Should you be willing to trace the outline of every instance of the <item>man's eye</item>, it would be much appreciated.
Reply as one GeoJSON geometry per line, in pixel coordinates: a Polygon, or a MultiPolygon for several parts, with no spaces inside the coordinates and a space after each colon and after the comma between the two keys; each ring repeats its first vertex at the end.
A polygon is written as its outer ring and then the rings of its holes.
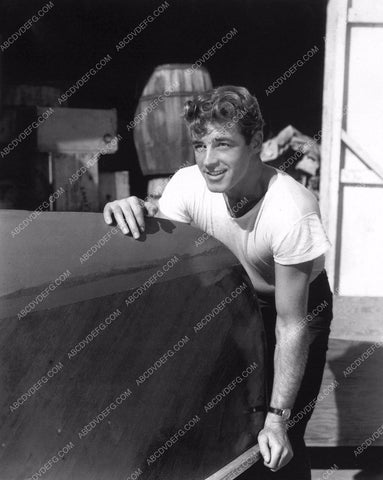
{"type": "Polygon", "coordinates": [[[198,145],[199,144],[195,145],[194,146],[195,151],[200,152],[202,152],[204,148],[204,146],[202,144],[198,145]]]}
{"type": "Polygon", "coordinates": [[[231,146],[229,144],[224,142],[220,142],[218,145],[218,147],[220,147],[227,148],[231,146]]]}

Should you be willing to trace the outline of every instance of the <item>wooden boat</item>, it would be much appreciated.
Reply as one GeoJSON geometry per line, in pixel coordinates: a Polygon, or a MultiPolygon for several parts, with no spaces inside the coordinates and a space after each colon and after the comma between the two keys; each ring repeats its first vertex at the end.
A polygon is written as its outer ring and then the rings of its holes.
{"type": "Polygon", "coordinates": [[[34,213],[19,211],[0,211],[0,315],[1,321],[0,362],[0,478],[8,480],[41,478],[59,480],[125,480],[129,479],[202,480],[214,473],[254,444],[263,421],[262,411],[251,413],[251,407],[264,407],[264,336],[256,299],[247,277],[237,261],[225,247],[193,227],[161,219],[148,219],[146,232],[138,242],[104,223],[101,213],[34,213]]]}

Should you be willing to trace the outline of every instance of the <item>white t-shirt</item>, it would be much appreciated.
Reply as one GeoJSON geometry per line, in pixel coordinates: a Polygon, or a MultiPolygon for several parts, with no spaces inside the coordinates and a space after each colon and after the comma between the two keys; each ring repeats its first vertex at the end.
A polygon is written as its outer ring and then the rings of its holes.
{"type": "Polygon", "coordinates": [[[324,268],[324,254],[331,245],[328,239],[321,221],[318,203],[313,194],[287,174],[277,170],[277,176],[262,199],[241,217],[233,218],[229,212],[223,194],[210,191],[197,165],[179,169],[169,181],[159,202],[160,211],[167,217],[176,221],[190,223],[218,239],[232,251],[246,270],[257,292],[271,293],[275,284],[274,261],[285,266],[315,260],[310,281],[311,283],[324,268]]]}

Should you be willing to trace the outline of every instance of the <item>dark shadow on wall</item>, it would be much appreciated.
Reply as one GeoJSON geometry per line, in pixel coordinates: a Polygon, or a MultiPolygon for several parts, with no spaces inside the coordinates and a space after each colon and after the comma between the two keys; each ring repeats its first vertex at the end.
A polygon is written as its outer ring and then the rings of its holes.
{"type": "MultiPolygon", "coordinates": [[[[374,347],[374,342],[361,342],[335,339],[331,339],[328,360],[329,371],[339,384],[334,391],[336,406],[338,441],[339,445],[352,445],[345,447],[317,448],[310,448],[313,469],[328,469],[335,464],[341,469],[355,469],[362,470],[353,476],[352,480],[383,480],[383,436],[376,432],[382,426],[383,412],[383,384],[382,380],[383,362],[383,349],[374,347]]],[[[331,422],[333,415],[326,416],[327,412],[323,411],[321,419],[324,425],[328,421],[328,429],[334,432],[334,426],[331,422]]],[[[332,381],[325,373],[324,383],[332,381]]]]}
{"type": "MultiPolygon", "coordinates": [[[[350,480],[382,480],[383,476],[383,447],[371,447],[355,459],[354,452],[354,447],[337,447],[323,448],[311,447],[309,450],[311,459],[312,469],[316,469],[325,470],[329,469],[336,464],[340,470],[362,470],[348,479],[350,480]]],[[[336,470],[332,478],[336,479],[336,470]]]]}

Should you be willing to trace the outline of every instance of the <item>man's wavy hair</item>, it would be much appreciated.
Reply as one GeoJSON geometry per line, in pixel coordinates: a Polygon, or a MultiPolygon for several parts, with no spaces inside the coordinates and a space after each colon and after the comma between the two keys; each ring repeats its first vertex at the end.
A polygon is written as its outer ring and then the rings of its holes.
{"type": "Polygon", "coordinates": [[[206,134],[208,124],[216,123],[229,128],[233,125],[237,126],[239,131],[244,137],[247,145],[249,144],[254,134],[258,131],[262,131],[264,123],[258,102],[255,96],[252,96],[246,88],[242,87],[241,86],[223,86],[203,92],[194,96],[193,99],[186,102],[184,112],[184,118],[189,129],[189,133],[198,137],[202,136],[206,134]]]}

